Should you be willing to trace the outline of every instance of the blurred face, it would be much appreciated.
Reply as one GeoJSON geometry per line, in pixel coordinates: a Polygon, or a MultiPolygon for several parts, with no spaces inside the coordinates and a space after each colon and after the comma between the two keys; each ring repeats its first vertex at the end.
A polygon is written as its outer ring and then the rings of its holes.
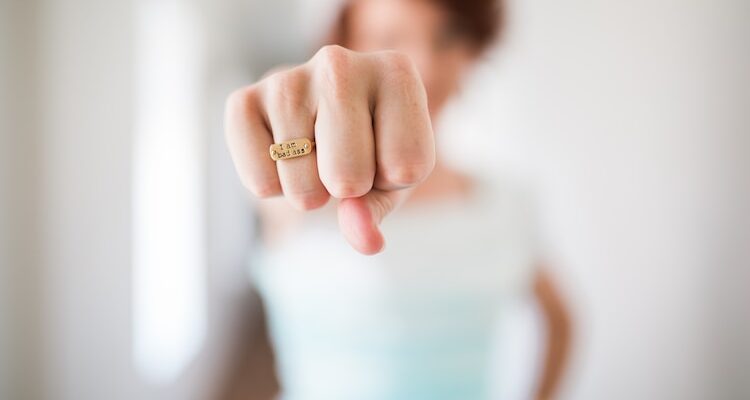
{"type": "Polygon", "coordinates": [[[476,57],[472,47],[466,40],[451,29],[448,13],[429,0],[355,0],[351,9],[348,30],[347,46],[356,51],[373,51],[389,49],[399,50],[411,56],[417,66],[427,90],[430,111],[433,117],[442,109],[448,99],[457,92],[462,77],[476,57]]]}

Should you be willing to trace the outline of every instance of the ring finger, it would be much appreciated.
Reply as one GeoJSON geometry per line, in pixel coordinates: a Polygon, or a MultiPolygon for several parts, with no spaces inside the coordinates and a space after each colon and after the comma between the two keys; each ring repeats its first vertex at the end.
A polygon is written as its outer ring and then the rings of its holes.
{"type": "MultiPolygon", "coordinates": [[[[314,140],[314,132],[315,118],[314,105],[309,96],[307,73],[304,69],[299,67],[275,74],[274,78],[270,79],[267,85],[266,102],[267,106],[266,113],[275,143],[279,143],[294,139],[303,138],[314,140]]],[[[314,154],[294,158],[282,159],[276,162],[277,170],[283,193],[290,203],[297,209],[308,210],[321,207],[328,201],[329,195],[322,183],[319,176],[316,158],[314,154]]],[[[267,152],[266,157],[270,156],[267,152]]]]}

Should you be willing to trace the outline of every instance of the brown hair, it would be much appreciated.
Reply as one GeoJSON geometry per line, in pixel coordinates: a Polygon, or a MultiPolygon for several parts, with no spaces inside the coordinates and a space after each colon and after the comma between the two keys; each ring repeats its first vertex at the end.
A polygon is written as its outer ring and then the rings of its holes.
{"type": "MultiPolygon", "coordinates": [[[[487,49],[499,36],[505,25],[505,12],[502,0],[429,0],[447,11],[450,16],[451,28],[459,35],[463,37],[479,52],[487,49]]],[[[349,0],[341,11],[338,18],[328,39],[328,44],[335,44],[346,45],[347,31],[352,1],[349,0]]]]}

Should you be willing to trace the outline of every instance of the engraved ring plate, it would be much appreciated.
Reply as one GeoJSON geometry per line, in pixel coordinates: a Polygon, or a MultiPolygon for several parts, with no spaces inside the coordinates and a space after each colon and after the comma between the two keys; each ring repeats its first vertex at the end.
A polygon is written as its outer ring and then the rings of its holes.
{"type": "Polygon", "coordinates": [[[303,156],[311,153],[315,146],[315,142],[305,138],[299,138],[279,143],[272,144],[269,149],[271,158],[275,161],[303,156]]]}

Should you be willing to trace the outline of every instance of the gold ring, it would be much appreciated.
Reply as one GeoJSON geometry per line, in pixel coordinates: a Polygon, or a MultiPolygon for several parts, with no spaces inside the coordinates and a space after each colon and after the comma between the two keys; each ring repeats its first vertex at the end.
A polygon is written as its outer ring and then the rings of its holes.
{"type": "Polygon", "coordinates": [[[278,161],[284,159],[288,159],[307,155],[311,153],[315,146],[315,142],[306,138],[298,138],[279,143],[275,143],[270,146],[269,150],[271,158],[275,161],[278,161]]]}

